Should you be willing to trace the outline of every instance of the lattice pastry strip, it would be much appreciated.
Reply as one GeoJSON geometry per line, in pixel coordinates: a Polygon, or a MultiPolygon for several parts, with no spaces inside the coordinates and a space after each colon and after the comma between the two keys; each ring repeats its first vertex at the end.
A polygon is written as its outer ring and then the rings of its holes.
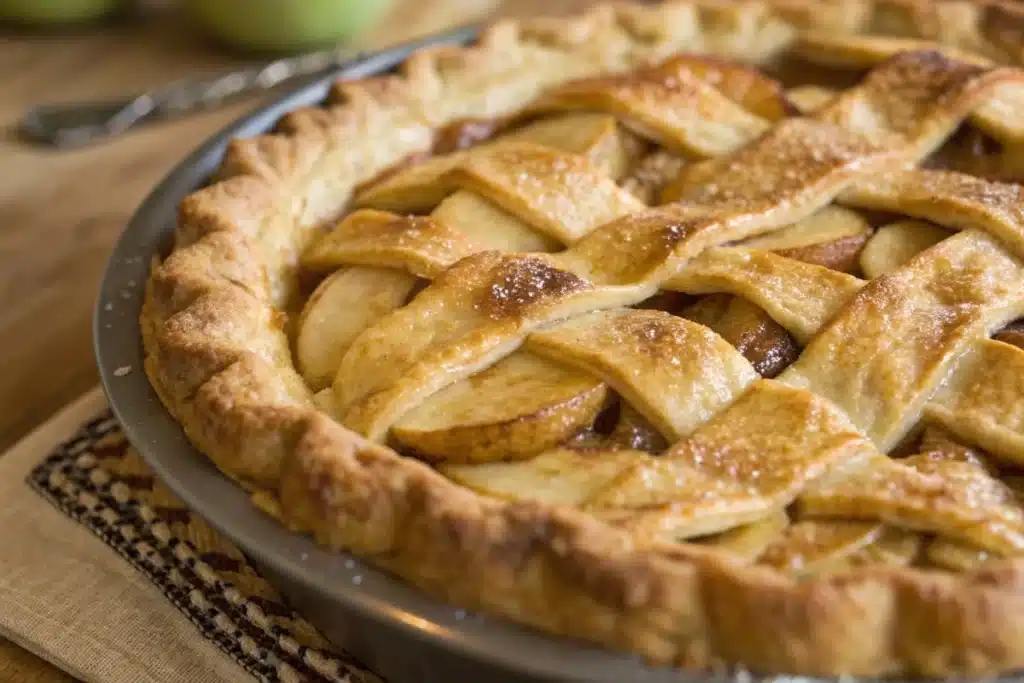
{"type": "Polygon", "coordinates": [[[987,468],[975,462],[935,459],[923,454],[897,460],[878,456],[854,463],[834,476],[828,476],[810,486],[800,497],[801,510],[812,516],[881,520],[909,529],[934,533],[946,538],[1003,555],[1019,554],[1024,548],[1024,509],[1017,494],[987,468]]]}
{"type": "Polygon", "coordinates": [[[774,380],[758,380],[740,398],[660,456],[633,467],[586,505],[588,509],[647,538],[665,540],[675,540],[717,532],[770,516],[774,511],[791,503],[807,484],[836,465],[873,453],[873,448],[833,406],[810,393],[785,386],[774,380]],[[771,421],[781,426],[776,430],[766,429],[771,421]]]}
{"type": "Polygon", "coordinates": [[[575,155],[556,153],[542,146],[531,146],[525,143],[510,143],[485,154],[474,154],[446,175],[449,182],[487,197],[510,213],[566,244],[571,244],[595,227],[642,208],[641,204],[588,162],[575,155]]]}
{"type": "MultiPolygon", "coordinates": [[[[918,51],[928,51],[940,53],[959,62],[985,67],[994,66],[992,62],[974,53],[956,49],[942,43],[930,41],[884,37],[856,37],[829,35],[818,32],[806,32],[800,35],[795,51],[814,61],[841,67],[866,69],[875,66],[901,52],[918,51]]],[[[1024,105],[1024,95],[1018,88],[1011,86],[997,87],[984,103],[980,104],[970,116],[970,121],[980,129],[1005,143],[1024,143],[1024,125],[1017,116],[1007,115],[1024,105]]],[[[820,95],[807,103],[812,108],[825,103],[834,93],[819,91],[820,95]]]]}
{"type": "Polygon", "coordinates": [[[579,507],[596,496],[631,466],[650,461],[654,457],[640,450],[582,450],[571,448],[559,448],[546,451],[528,460],[511,462],[501,461],[482,464],[441,464],[439,470],[452,479],[468,487],[494,497],[520,501],[528,500],[579,507]]]}
{"type": "Polygon", "coordinates": [[[369,210],[354,211],[324,239],[315,242],[303,253],[302,264],[313,271],[347,266],[344,271],[333,273],[309,300],[299,321],[297,351],[300,368],[307,382],[316,390],[329,386],[343,355],[354,338],[353,333],[403,304],[419,278],[432,278],[461,258],[488,249],[549,252],[573,240],[589,228],[643,206],[604,174],[625,167],[627,137],[609,117],[581,114],[556,123],[539,122],[484,147],[425,162],[400,175],[391,204],[407,209],[423,202],[438,204],[429,218],[369,210]],[[359,286],[377,276],[382,265],[397,270],[384,276],[381,293],[368,298],[359,286]],[[558,147],[573,150],[574,154],[559,151],[558,147]]]}
{"type": "MultiPolygon", "coordinates": [[[[607,118],[594,114],[570,116],[564,121],[536,122],[485,147],[427,161],[370,188],[368,202],[407,211],[439,203],[431,221],[362,211],[351,215],[327,238],[316,243],[304,254],[303,265],[314,270],[345,265],[369,264],[402,267],[415,275],[429,277],[461,258],[485,248],[549,251],[553,242],[533,228],[540,226],[554,232],[564,242],[570,242],[605,217],[636,208],[612,188],[603,193],[604,179],[594,177],[583,160],[562,156],[525,146],[526,158],[541,159],[540,167],[524,169],[524,144],[542,143],[584,153],[600,167],[614,171],[622,165],[624,137],[607,118]],[[442,200],[443,195],[460,184],[484,192],[486,199],[472,192],[458,191],[442,200]],[[547,177],[552,166],[566,173],[588,173],[588,177],[547,177]],[[561,188],[586,188],[586,197],[573,197],[557,191],[561,188]],[[508,191],[520,176],[529,179],[535,186],[508,191]],[[589,215],[574,215],[580,206],[592,207],[589,215]],[[503,210],[498,205],[517,211],[518,217],[503,210]],[[543,188],[556,188],[554,196],[543,188]]],[[[702,106],[696,108],[705,115],[724,107],[722,97],[697,77],[718,83],[731,98],[755,108],[770,117],[777,117],[790,108],[778,87],[754,70],[690,58],[677,58],[654,73],[675,75],[697,88],[702,106]]],[[[346,349],[351,338],[336,338],[333,352],[321,352],[319,343],[300,344],[300,363],[308,380],[316,389],[325,385],[323,367],[337,366],[338,351],[346,349]]],[[[331,282],[333,297],[315,297],[310,305],[319,304],[321,309],[338,310],[333,302],[345,299],[343,283],[361,278],[338,276],[344,282],[331,282]]],[[[354,316],[360,321],[381,312],[379,305],[354,316]]],[[[360,296],[348,297],[359,303],[360,296]]]]}
{"type": "MultiPolygon", "coordinates": [[[[349,425],[378,438],[388,433],[415,449],[429,441],[429,417],[460,403],[450,391],[469,396],[473,381],[506,383],[537,354],[586,371],[575,386],[552,365],[532,375],[568,390],[551,401],[565,428],[533,440],[543,450],[594,418],[609,384],[676,446],[657,459],[635,451],[556,449],[525,462],[443,467],[450,477],[495,495],[516,497],[529,482],[548,477],[540,498],[577,505],[650,541],[673,540],[735,528],[734,538],[746,538],[747,555],[782,564],[810,556],[799,548],[812,536],[822,557],[805,569],[813,572],[882,557],[899,564],[911,561],[921,544],[916,536],[872,521],[842,529],[834,523],[807,520],[790,527],[777,522],[782,509],[810,485],[816,494],[800,508],[826,516],[841,492],[869,475],[885,481],[915,469],[881,457],[864,434],[889,446],[909,430],[935,385],[969,344],[1020,311],[1019,264],[983,233],[969,231],[940,244],[866,289],[860,279],[759,250],[756,238],[743,247],[703,247],[759,232],[807,215],[837,195],[852,206],[869,205],[936,217],[935,203],[902,199],[899,190],[920,176],[938,196],[940,206],[959,210],[952,227],[981,227],[1011,243],[1020,230],[1005,190],[981,183],[968,189],[952,174],[909,172],[859,187],[864,169],[917,160],[934,149],[1006,73],[933,61],[920,64],[898,59],[872,74],[861,88],[844,94],[817,112],[815,121],[787,121],[733,155],[687,168],[673,189],[679,204],[620,219],[593,232],[585,219],[579,232],[558,235],[567,243],[583,238],[561,255],[526,257],[482,254],[460,262],[412,302],[355,341],[365,355],[404,326],[417,341],[397,364],[364,388],[341,387],[340,415],[349,425]],[[934,290],[933,310],[958,312],[941,331],[950,342],[936,344],[934,366],[909,375],[907,410],[875,430],[849,405],[783,387],[785,382],[808,386],[805,375],[822,351],[840,353],[828,335],[844,340],[859,321],[858,306],[914,307],[890,293],[895,290],[918,291],[934,290]],[[779,383],[754,382],[754,370],[719,338],[702,333],[713,352],[701,357],[687,322],[661,313],[622,310],[587,314],[539,332],[536,326],[590,307],[604,308],[636,302],[653,292],[651,284],[693,293],[731,290],[756,302],[809,348],[779,383]],[[663,340],[649,346],[691,368],[672,395],[687,402],[681,410],[646,392],[645,374],[659,368],[632,339],[663,340]],[[820,444],[735,442],[732,427],[768,412],[774,422],[792,413],[795,439],[832,434],[834,441],[820,444]],[[970,281],[972,265],[1006,270],[997,282],[950,290],[935,269],[948,266],[947,257],[967,259],[959,271],[970,281]],[[735,191],[715,181],[736,167],[764,169],[759,195],[735,191]],[[914,129],[903,124],[907,117],[922,122],[912,96],[931,101],[940,95],[951,105],[914,129]],[[754,160],[772,159],[784,149],[800,173],[754,160]],[[441,366],[452,368],[443,379],[456,382],[430,398],[441,366]],[[733,364],[720,381],[702,359],[733,364]],[[628,246],[616,259],[596,258],[615,242],[628,246]],[[833,428],[811,428],[812,415],[832,415],[833,428]],[[476,371],[525,342],[526,347],[481,374],[476,371]],[[981,200],[997,188],[1004,193],[993,208],[981,200]],[[868,134],[887,143],[884,150],[863,141],[868,134]],[[832,490],[811,483],[827,472],[832,490]],[[593,464],[592,476],[577,472],[584,459],[593,464]],[[437,327],[439,311],[456,311],[437,327]],[[966,296],[961,305],[947,300],[950,294],[966,296]],[[404,425],[401,412],[418,402],[404,425]],[[907,92],[894,95],[894,84],[905,83],[907,92]],[[704,367],[707,374],[694,378],[692,368],[704,367]],[[426,322],[420,333],[406,326],[426,322]]],[[[951,501],[951,516],[924,530],[1006,551],[1014,545],[1012,500],[1006,499],[1009,527],[1003,534],[964,536],[953,522],[968,507],[965,501],[951,501]]],[[[508,184],[483,164],[501,154],[459,164],[465,185],[493,194],[508,184]]],[[[437,244],[441,231],[426,230],[423,241],[402,255],[413,263],[437,244]]],[[[349,263],[359,236],[352,232],[328,256],[349,263]]],[[[502,206],[543,225],[543,213],[506,200],[502,206]]],[[[368,357],[347,355],[342,374],[349,382],[368,357]]],[[[471,438],[425,449],[449,458],[471,438]]],[[[978,471],[975,486],[1001,490],[988,472],[978,471]]],[[[580,90],[564,89],[559,106],[573,107],[580,90]]],[[[501,415],[536,414],[547,408],[525,400],[526,408],[501,415]]],[[[885,508],[875,499],[870,517],[886,519],[885,508]]],[[[623,94],[608,107],[624,111],[629,99],[623,94]]],[[[900,329],[874,340],[900,341],[900,329]]],[[[924,330],[902,314],[910,332],[924,330]]],[[[916,528],[908,512],[896,521],[916,528]]],[[[879,388],[868,386],[867,394],[877,403],[879,388]]],[[[420,267],[420,275],[436,276],[437,271],[420,267]]],[[[932,476],[959,476],[949,468],[932,476]]]]}
{"type": "Polygon", "coordinates": [[[1024,267],[992,238],[978,231],[964,231],[922,253],[903,268],[869,283],[835,319],[812,340],[801,356],[779,379],[785,383],[806,388],[838,405],[881,450],[888,451],[902,439],[919,418],[924,405],[970,347],[1012,319],[1024,315],[1024,267]]]}
{"type": "MultiPolygon", "coordinates": [[[[705,328],[664,313],[624,309],[583,315],[527,337],[525,348],[505,360],[533,354],[548,355],[564,364],[586,368],[605,380],[668,439],[678,439],[731,400],[757,376],[750,366],[731,346],[705,328]]],[[[486,392],[487,384],[500,378],[505,387],[526,380],[502,362],[429,398],[394,426],[392,434],[407,447],[449,461],[460,461],[490,439],[482,432],[454,425],[487,424],[487,429],[518,430],[551,424],[564,439],[595,406],[588,398],[590,389],[582,385],[572,401],[565,394],[564,372],[540,365],[529,381],[533,392],[486,392]],[[425,444],[424,422],[431,423],[436,434],[465,433],[466,438],[448,442],[447,453],[425,444]],[[574,420],[562,412],[551,412],[561,401],[548,399],[553,396],[573,405],[574,420]],[[469,433],[478,435],[477,445],[470,444],[469,433]],[[420,426],[410,433],[409,423],[420,426]],[[479,421],[489,412],[489,420],[479,421]]],[[[863,283],[853,277],[772,254],[738,248],[720,248],[706,251],[687,268],[692,291],[699,290],[698,283],[712,291],[765,294],[754,299],[781,320],[825,323],[863,283]],[[834,310],[827,309],[827,301],[837,302],[834,310]]],[[[541,445],[548,440],[535,433],[533,438],[541,445]]],[[[793,324],[795,335],[807,326],[793,324]]],[[[519,452],[510,446],[509,458],[519,452]]]]}
{"type": "Polygon", "coordinates": [[[590,313],[533,333],[528,337],[525,346],[529,350],[569,365],[582,367],[601,377],[670,441],[678,440],[737,398],[758,377],[752,367],[732,346],[703,326],[662,312],[621,309],[590,313]]]}
{"type": "Polygon", "coordinates": [[[744,247],[712,247],[693,259],[678,273],[663,283],[663,288],[693,294],[725,292],[741,296],[762,308],[801,343],[805,344],[814,337],[825,323],[832,319],[865,283],[860,279],[831,269],[797,261],[761,249],[744,247]]]}
{"type": "Polygon", "coordinates": [[[856,184],[844,191],[838,199],[847,205],[871,209],[890,210],[933,221],[947,228],[983,230],[997,239],[1020,259],[1024,257],[1024,189],[1021,185],[989,182],[959,173],[928,171],[904,171],[887,173],[856,184]]]}
{"type": "Polygon", "coordinates": [[[687,157],[708,157],[730,152],[766,131],[772,123],[792,112],[779,86],[769,79],[748,68],[714,63],[704,59],[680,56],[654,67],[619,76],[608,76],[573,82],[544,94],[523,112],[526,117],[560,112],[597,111],[613,115],[629,129],[669,150],[687,157]]]}
{"type": "MultiPolygon", "coordinates": [[[[431,340],[435,318],[420,315],[452,295],[481,305],[494,304],[483,318],[494,331],[503,324],[523,333],[546,319],[569,314],[567,307],[587,302],[592,308],[639,302],[653,291],[653,284],[711,244],[762,232],[774,225],[790,223],[815,210],[851,184],[871,159],[882,167],[905,153],[912,159],[933,148],[941,126],[949,133],[959,122],[944,110],[918,128],[928,145],[918,141],[904,147],[874,148],[857,135],[843,133],[833,125],[808,120],[784,122],[758,141],[735,154],[745,167],[767,175],[762,179],[746,177],[762,187],[760,200],[749,194],[739,200],[740,187],[730,190],[723,182],[687,185],[699,193],[680,204],[631,215],[590,233],[565,252],[551,257],[470,257],[445,273],[452,290],[436,282],[405,309],[388,318],[357,341],[349,357],[360,357],[358,375],[382,377],[371,358],[379,353],[384,338],[394,335],[431,340]],[[719,204],[730,211],[725,218],[696,220],[692,216],[714,214],[719,204]],[[799,169],[799,175],[777,165],[779,155],[799,169]],[[422,330],[407,326],[416,318],[428,323],[422,330]]],[[[891,72],[870,77],[862,89],[845,93],[840,103],[825,111],[823,117],[843,119],[842,111],[853,111],[853,102],[864,100],[900,101],[904,104],[875,104],[875,110],[896,114],[915,93],[930,102],[938,95],[934,90],[920,90],[915,77],[931,84],[935,65],[922,72],[910,68],[899,58],[892,61],[891,72]],[[905,88],[900,91],[898,77],[905,78],[905,88]]],[[[996,71],[965,79],[948,78],[950,108],[966,113],[983,85],[1011,76],[996,71]]],[[[452,327],[448,325],[444,336],[426,343],[448,354],[454,353],[452,327]]],[[[716,167],[729,179],[729,161],[714,159],[699,165],[704,175],[716,167]]],[[[389,352],[387,364],[399,374],[402,362],[389,352]]],[[[402,351],[411,360],[421,351],[410,346],[402,351]]],[[[474,342],[482,331],[475,330],[474,342]]]]}
{"type": "Polygon", "coordinates": [[[986,340],[977,344],[960,360],[958,368],[925,409],[927,419],[938,423],[968,443],[976,444],[1002,460],[1020,466],[1024,465],[1024,403],[1020,399],[1024,386],[1024,350],[998,341],[986,340]]]}
{"type": "MultiPolygon", "coordinates": [[[[452,174],[474,159],[484,159],[507,146],[534,145],[548,149],[553,154],[557,151],[581,156],[591,162],[593,168],[613,178],[621,176],[629,164],[629,157],[636,153],[636,146],[618,127],[613,117],[594,114],[578,114],[557,119],[541,120],[499,136],[493,141],[445,156],[434,157],[396,172],[391,176],[370,185],[357,196],[356,206],[386,210],[402,213],[431,211],[459,187],[459,176],[452,174]]],[[[566,170],[593,174],[578,160],[568,159],[566,170]]],[[[560,170],[541,166],[534,169],[547,176],[560,170]]],[[[606,182],[603,177],[597,179],[600,186],[606,182]]]]}
{"type": "MultiPolygon", "coordinates": [[[[429,221],[364,211],[353,213],[327,238],[313,245],[304,256],[304,264],[314,269],[366,263],[404,267],[415,275],[430,277],[462,257],[488,247],[547,251],[545,243],[530,243],[529,237],[538,226],[567,244],[586,233],[591,227],[621,214],[633,212],[640,205],[595,173],[600,168],[614,171],[622,146],[606,142],[619,132],[606,129],[608,119],[584,118],[600,127],[600,135],[559,138],[551,133],[565,129],[541,121],[484,147],[433,160],[404,171],[372,188],[363,201],[394,209],[411,210],[440,202],[429,221]],[[588,154],[597,149],[607,153],[592,166],[585,158],[563,155],[531,144],[533,140],[565,147],[588,154]],[[488,227],[478,235],[489,242],[472,242],[479,225],[488,227]],[[376,262],[366,249],[371,245],[378,251],[376,262]],[[488,208],[492,203],[512,213],[488,208]],[[464,187],[442,200],[443,195],[464,187]],[[521,238],[525,224],[527,239],[521,238]]],[[[768,110],[777,92],[765,87],[767,81],[751,70],[719,65],[701,72],[705,78],[720,78],[725,74],[737,97],[745,97],[768,110]]],[[[712,104],[726,106],[717,91],[698,83],[701,93],[712,104]]],[[[337,354],[319,354],[324,364],[333,362],[337,354]]],[[[349,340],[338,340],[337,348],[345,348],[349,340]]],[[[318,376],[315,386],[324,385],[318,376]]]]}

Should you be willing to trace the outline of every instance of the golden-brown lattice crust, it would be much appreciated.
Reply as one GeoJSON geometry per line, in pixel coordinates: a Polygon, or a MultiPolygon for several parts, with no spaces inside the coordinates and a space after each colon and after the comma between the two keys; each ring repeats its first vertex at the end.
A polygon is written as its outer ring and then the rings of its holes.
{"type": "MultiPolygon", "coordinates": [[[[487,30],[476,46],[426,50],[411,57],[399,75],[338,85],[327,108],[298,111],[283,119],[276,134],[231,143],[217,181],[183,201],[175,251],[153,271],[141,320],[148,374],[161,399],[197,446],[228,474],[261,493],[287,524],[332,547],[349,549],[444,599],[497,613],[547,630],[638,652],[653,661],[697,668],[739,664],[757,671],[815,674],[990,674],[1024,668],[1024,560],[1014,560],[959,574],[877,566],[801,582],[768,568],[743,566],[724,554],[696,547],[639,547],[632,537],[583,512],[539,503],[511,503],[477,495],[423,465],[357,435],[315,409],[311,393],[294,368],[281,310],[293,305],[296,259],[319,225],[338,216],[356,186],[413,154],[429,150],[437,128],[457,119],[502,117],[519,110],[544,89],[580,77],[623,71],[683,50],[761,62],[791,47],[804,27],[848,34],[878,32],[941,41],[1001,63],[1020,64],[1024,16],[1011,3],[915,0],[842,1],[778,0],[725,3],[700,0],[650,7],[606,5],[575,19],[499,23],[487,30]]],[[[513,270],[529,268],[561,280],[561,294],[589,286],[541,258],[508,264],[513,270]]],[[[849,188],[839,200],[884,208],[891,191],[882,183],[849,188]]],[[[665,233],[665,250],[700,228],[682,209],[675,228],[665,233]]],[[[523,300],[514,296],[496,302],[495,318],[516,317],[523,300]]],[[[643,279],[627,268],[610,279],[643,279]]],[[[972,78],[976,72],[965,66],[950,78],[972,78]]],[[[724,197],[689,198],[714,203],[724,197]]]]}

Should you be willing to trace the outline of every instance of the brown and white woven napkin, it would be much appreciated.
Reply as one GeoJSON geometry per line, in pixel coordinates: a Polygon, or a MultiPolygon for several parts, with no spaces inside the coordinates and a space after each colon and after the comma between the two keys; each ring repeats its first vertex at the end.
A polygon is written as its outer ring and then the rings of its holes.
{"type": "Polygon", "coordinates": [[[221,683],[254,680],[269,683],[380,683],[378,678],[332,646],[264,581],[240,552],[182,504],[154,476],[125,439],[98,390],[71,405],[0,458],[0,634],[88,683],[221,683]]]}

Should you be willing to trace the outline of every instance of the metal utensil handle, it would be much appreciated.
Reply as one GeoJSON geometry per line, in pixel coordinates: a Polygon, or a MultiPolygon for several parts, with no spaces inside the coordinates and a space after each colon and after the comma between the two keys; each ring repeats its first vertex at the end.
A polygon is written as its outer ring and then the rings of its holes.
{"type": "Polygon", "coordinates": [[[241,70],[209,78],[189,79],[176,82],[142,96],[152,102],[152,114],[164,119],[220,105],[232,98],[256,92],[268,90],[294,78],[312,75],[340,66],[354,57],[355,53],[346,50],[311,53],[297,57],[282,59],[260,66],[241,70]]]}
{"type": "Polygon", "coordinates": [[[219,106],[238,97],[272,89],[293,79],[314,75],[339,67],[357,56],[351,50],[319,52],[278,60],[262,65],[210,77],[184,79],[135,96],[103,102],[42,105],[31,108],[21,120],[21,130],[32,139],[60,147],[78,146],[123,133],[145,122],[184,116],[190,113],[219,106]]]}
{"type": "MultiPolygon", "coordinates": [[[[358,59],[369,64],[373,56],[342,49],[317,52],[278,60],[261,65],[211,77],[186,79],[137,95],[110,101],[36,106],[30,109],[20,121],[21,131],[32,139],[58,147],[75,147],[124,133],[144,123],[158,120],[183,116],[196,111],[215,107],[241,96],[271,89],[296,79],[326,74],[358,59]]],[[[463,43],[475,36],[479,29],[474,26],[465,26],[442,34],[412,41],[376,54],[405,56],[423,47],[451,43],[463,43]]]]}

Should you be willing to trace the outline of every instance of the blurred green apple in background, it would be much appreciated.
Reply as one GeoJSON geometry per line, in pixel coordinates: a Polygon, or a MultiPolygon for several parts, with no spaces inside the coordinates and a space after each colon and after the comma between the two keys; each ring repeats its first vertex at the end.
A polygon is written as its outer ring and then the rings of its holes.
{"type": "Polygon", "coordinates": [[[92,20],[111,13],[123,5],[122,0],[0,0],[0,20],[10,20],[22,22],[41,23],[52,22],[63,23],[92,20]]]}
{"type": "Polygon", "coordinates": [[[215,38],[238,47],[257,50],[283,51],[298,50],[335,43],[351,37],[378,18],[391,3],[386,0],[186,0],[185,4],[195,19],[215,38]]]}

